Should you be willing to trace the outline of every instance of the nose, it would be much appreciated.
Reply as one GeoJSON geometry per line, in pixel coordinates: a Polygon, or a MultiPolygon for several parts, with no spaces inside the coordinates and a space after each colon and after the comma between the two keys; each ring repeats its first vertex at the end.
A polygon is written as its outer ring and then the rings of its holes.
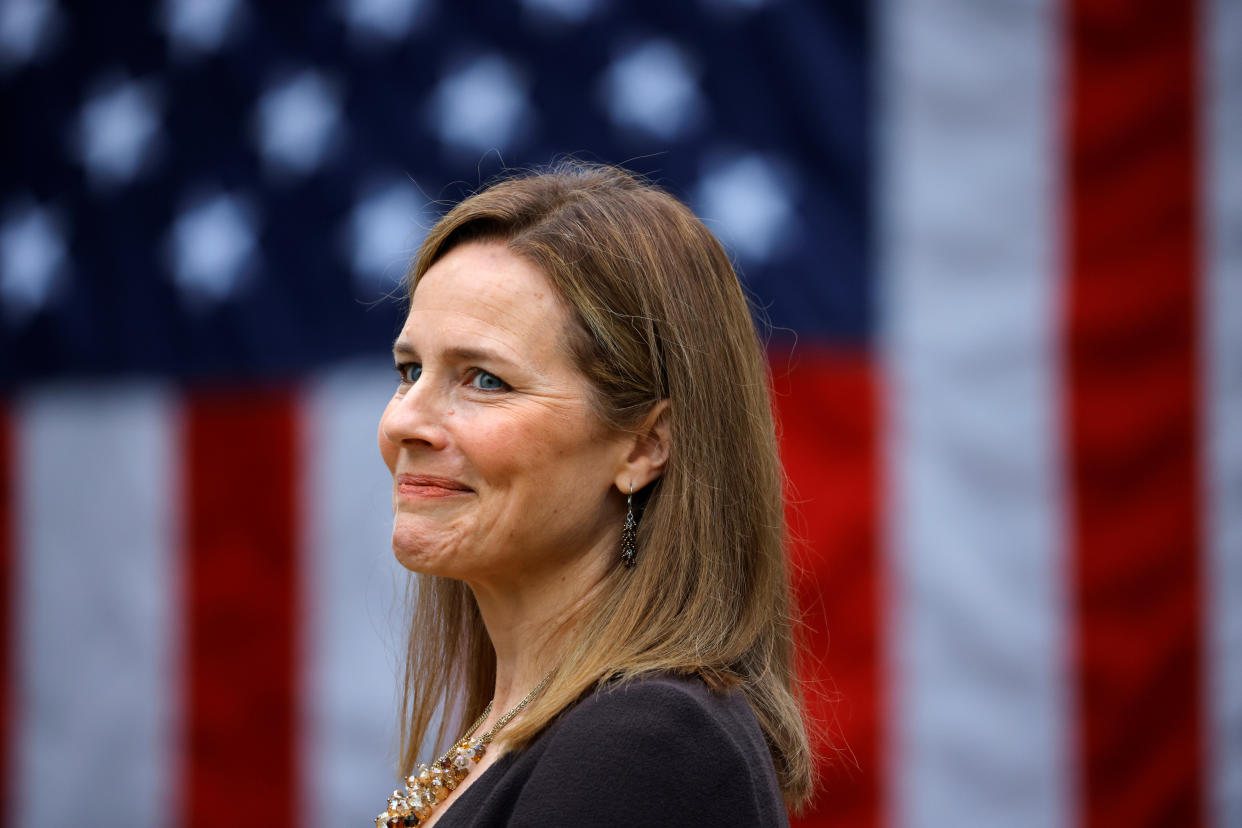
{"type": "Polygon", "coordinates": [[[447,434],[443,426],[444,402],[436,392],[430,377],[424,376],[390,400],[381,417],[379,433],[382,449],[385,442],[393,448],[422,446],[434,449],[443,448],[447,443],[447,434]]]}

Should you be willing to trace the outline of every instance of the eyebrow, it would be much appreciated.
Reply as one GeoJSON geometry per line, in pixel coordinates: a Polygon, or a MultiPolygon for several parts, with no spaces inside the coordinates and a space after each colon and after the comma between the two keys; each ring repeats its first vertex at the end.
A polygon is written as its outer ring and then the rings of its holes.
{"type": "MultiPolygon", "coordinates": [[[[445,354],[454,359],[465,362],[477,361],[509,364],[513,363],[496,352],[483,348],[464,346],[455,346],[445,350],[445,354]]],[[[393,354],[399,356],[417,356],[416,350],[409,344],[398,340],[393,346],[393,354]]]]}

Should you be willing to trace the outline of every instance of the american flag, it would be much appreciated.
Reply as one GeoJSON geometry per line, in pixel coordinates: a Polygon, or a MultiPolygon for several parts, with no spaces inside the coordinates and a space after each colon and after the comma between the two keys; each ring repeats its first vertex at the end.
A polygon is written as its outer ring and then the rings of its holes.
{"type": "Polygon", "coordinates": [[[0,0],[0,677],[0,820],[11,826],[366,826],[392,785],[405,577],[388,550],[388,478],[373,441],[379,413],[395,382],[386,353],[402,314],[394,295],[408,257],[440,211],[503,169],[547,162],[562,154],[629,165],[684,197],[726,244],[766,321],[806,642],[802,660],[823,759],[819,795],[800,826],[1242,826],[1242,3],[1081,0],[846,0],[626,0],[317,0],[301,3],[188,0],[136,4],[0,0]]]}

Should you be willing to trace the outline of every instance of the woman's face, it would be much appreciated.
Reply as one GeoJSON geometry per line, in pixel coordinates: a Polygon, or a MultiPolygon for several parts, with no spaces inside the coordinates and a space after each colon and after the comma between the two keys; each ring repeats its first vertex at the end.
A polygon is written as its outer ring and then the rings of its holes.
{"type": "Polygon", "coordinates": [[[401,380],[381,419],[378,438],[381,453],[394,478],[393,552],[408,569],[475,582],[510,581],[545,575],[583,556],[603,553],[618,542],[621,499],[608,496],[625,454],[624,439],[606,430],[590,410],[590,386],[571,361],[566,344],[570,317],[541,271],[497,242],[482,242],[455,247],[428,270],[418,284],[406,322],[393,348],[401,380]]]}

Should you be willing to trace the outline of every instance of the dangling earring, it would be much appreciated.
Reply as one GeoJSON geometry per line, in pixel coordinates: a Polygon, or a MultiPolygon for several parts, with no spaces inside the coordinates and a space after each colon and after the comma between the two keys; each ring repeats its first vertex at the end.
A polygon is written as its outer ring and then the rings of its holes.
{"type": "Polygon", "coordinates": [[[632,505],[633,486],[631,482],[630,492],[627,496],[627,511],[623,527],[621,539],[621,561],[625,567],[632,568],[636,562],[636,528],[637,524],[632,505]]]}

